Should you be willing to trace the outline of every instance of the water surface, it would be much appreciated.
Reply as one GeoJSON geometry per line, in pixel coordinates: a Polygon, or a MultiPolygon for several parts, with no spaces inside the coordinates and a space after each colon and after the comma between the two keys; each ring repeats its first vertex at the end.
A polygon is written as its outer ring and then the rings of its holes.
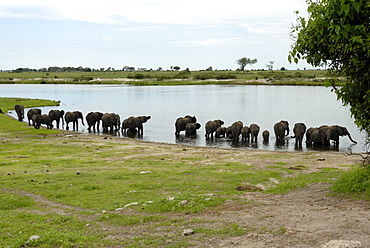
{"type": "MultiPolygon", "coordinates": [[[[207,146],[244,149],[282,150],[295,151],[293,139],[289,140],[282,146],[276,146],[273,131],[273,125],[280,120],[288,120],[292,131],[295,122],[304,122],[309,127],[313,127],[336,124],[347,127],[354,140],[358,141],[358,145],[353,145],[347,137],[341,137],[339,151],[346,151],[350,149],[355,152],[362,152],[365,139],[365,135],[359,132],[350,116],[349,109],[336,100],[336,95],[328,88],[320,86],[250,86],[208,85],[186,86],[144,86],[110,85],[26,85],[11,84],[13,85],[0,85],[1,97],[39,98],[44,99],[59,100],[62,104],[58,107],[42,107],[43,113],[47,113],[51,109],[63,109],[67,111],[79,110],[85,115],[90,111],[111,112],[119,113],[122,120],[130,116],[149,115],[153,117],[144,126],[144,135],[140,139],[150,141],[201,146],[207,146]],[[261,132],[267,129],[270,133],[270,140],[269,144],[263,144],[261,134],[257,144],[238,142],[222,139],[206,140],[204,126],[208,120],[221,119],[225,122],[225,126],[230,126],[233,122],[241,120],[246,126],[256,122],[261,128],[261,132]],[[202,126],[198,133],[196,138],[186,138],[183,132],[178,139],[174,136],[174,123],[177,118],[187,115],[195,115],[202,126]]],[[[87,127],[80,124],[78,131],[88,133],[87,127]]],[[[304,145],[302,151],[312,150],[304,145]]],[[[124,137],[124,134],[119,133],[115,135],[124,137]]],[[[336,151],[331,146],[329,150],[336,151]]]]}

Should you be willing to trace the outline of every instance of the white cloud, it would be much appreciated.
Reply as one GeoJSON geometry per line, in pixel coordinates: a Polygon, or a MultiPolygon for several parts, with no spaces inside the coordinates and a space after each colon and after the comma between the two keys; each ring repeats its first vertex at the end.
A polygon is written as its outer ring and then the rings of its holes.
{"type": "Polygon", "coordinates": [[[165,29],[168,27],[164,26],[147,26],[149,27],[143,26],[145,27],[128,27],[119,29],[119,30],[124,31],[145,31],[150,30],[161,29],[165,29]]]}
{"type": "Polygon", "coordinates": [[[185,1],[163,0],[73,0],[18,0],[6,1],[2,0],[0,3],[0,9],[1,17],[13,17],[17,18],[22,17],[34,18],[34,17],[50,19],[69,19],[88,22],[101,23],[117,23],[123,18],[130,21],[146,23],[176,24],[191,25],[208,25],[226,22],[232,22],[242,19],[259,18],[263,19],[286,18],[292,19],[294,10],[301,10],[305,8],[305,4],[303,0],[261,0],[257,1],[247,0],[230,0],[226,2],[216,2],[213,0],[189,0],[185,1]],[[22,14],[18,13],[20,9],[22,14]]]}

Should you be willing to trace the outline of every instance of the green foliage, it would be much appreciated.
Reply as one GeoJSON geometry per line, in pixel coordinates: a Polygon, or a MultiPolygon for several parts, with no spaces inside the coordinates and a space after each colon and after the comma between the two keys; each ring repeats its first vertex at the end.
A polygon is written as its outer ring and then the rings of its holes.
{"type": "Polygon", "coordinates": [[[370,33],[369,35],[370,25],[369,19],[370,13],[370,2],[367,0],[307,0],[309,17],[307,19],[300,17],[297,18],[297,25],[292,28],[292,35],[295,42],[289,54],[288,59],[297,63],[299,59],[303,59],[313,66],[318,66],[327,65],[330,74],[332,78],[331,82],[339,99],[346,105],[350,106],[351,115],[355,118],[355,122],[358,127],[370,134],[370,113],[369,109],[370,103],[370,33]],[[336,80],[343,75],[347,79],[343,87],[335,87],[336,80]]]}
{"type": "Polygon", "coordinates": [[[353,169],[348,172],[338,179],[334,184],[332,189],[337,192],[340,193],[355,193],[355,197],[357,198],[361,198],[369,200],[370,198],[370,166],[365,166],[367,167],[362,167],[353,169]]]}
{"type": "Polygon", "coordinates": [[[245,57],[243,57],[241,58],[237,60],[236,59],[236,63],[240,66],[240,70],[244,71],[245,66],[248,65],[252,65],[256,63],[257,63],[257,59],[252,59],[245,57]]]}
{"type": "Polygon", "coordinates": [[[196,74],[193,78],[197,80],[202,80],[213,79],[214,77],[214,73],[212,72],[208,72],[206,73],[202,73],[196,74]]]}

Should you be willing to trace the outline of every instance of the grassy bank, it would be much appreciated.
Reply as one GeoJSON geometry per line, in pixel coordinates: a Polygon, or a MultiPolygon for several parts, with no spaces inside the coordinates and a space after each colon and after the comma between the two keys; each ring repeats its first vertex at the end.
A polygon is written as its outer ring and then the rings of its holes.
{"type": "Polygon", "coordinates": [[[325,85],[325,79],[327,75],[325,70],[303,70],[281,71],[259,71],[254,71],[163,71],[128,72],[122,71],[106,71],[100,72],[96,71],[88,72],[0,72],[0,84],[51,84],[118,84],[125,83],[135,85],[177,85],[200,84],[250,84],[257,85],[261,84],[278,85],[325,85]]]}
{"type": "MultiPolygon", "coordinates": [[[[0,135],[1,139],[0,154],[0,217],[0,247],[20,247],[33,235],[41,236],[38,240],[30,241],[30,245],[38,247],[153,247],[161,246],[170,247],[198,246],[211,238],[222,238],[238,236],[251,232],[267,232],[284,235],[280,229],[265,227],[260,230],[247,224],[239,224],[230,219],[220,223],[201,217],[201,213],[209,211],[217,213],[222,210],[252,206],[255,202],[246,200],[240,196],[249,191],[257,191],[269,194],[278,194],[316,182],[331,182],[342,175],[353,163],[339,157],[340,164],[328,161],[324,163],[320,162],[323,155],[319,153],[299,153],[242,151],[235,149],[200,148],[177,145],[156,144],[129,139],[75,133],[64,131],[41,129],[37,130],[0,113],[0,135]],[[190,237],[181,235],[183,230],[191,227],[197,234],[190,237]]],[[[24,99],[8,99],[0,98],[0,107],[4,112],[21,103],[27,107],[58,103],[47,101],[24,99]]]]}

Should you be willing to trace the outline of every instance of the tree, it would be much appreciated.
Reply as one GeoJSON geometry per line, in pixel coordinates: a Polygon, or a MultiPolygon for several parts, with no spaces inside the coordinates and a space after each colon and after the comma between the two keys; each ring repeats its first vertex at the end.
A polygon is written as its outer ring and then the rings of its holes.
{"type": "Polygon", "coordinates": [[[257,59],[252,59],[245,57],[243,57],[241,58],[237,60],[236,59],[236,63],[240,66],[240,70],[244,71],[245,66],[249,65],[253,65],[253,64],[257,63],[257,59]]]}
{"type": "Polygon", "coordinates": [[[271,70],[272,72],[273,68],[274,61],[269,61],[270,64],[268,64],[265,66],[269,69],[267,70],[271,70]]]}
{"type": "Polygon", "coordinates": [[[370,23],[369,19],[370,15],[370,2],[367,0],[307,0],[308,8],[308,18],[299,17],[297,11],[297,24],[293,26],[291,32],[294,43],[289,53],[288,60],[297,63],[299,59],[303,59],[313,66],[326,66],[331,77],[330,81],[337,96],[342,102],[344,106],[350,106],[350,110],[351,116],[355,118],[355,123],[362,131],[366,131],[369,141],[370,129],[370,34],[370,23]],[[339,77],[345,77],[346,81],[340,88],[337,84],[339,77]]]}

